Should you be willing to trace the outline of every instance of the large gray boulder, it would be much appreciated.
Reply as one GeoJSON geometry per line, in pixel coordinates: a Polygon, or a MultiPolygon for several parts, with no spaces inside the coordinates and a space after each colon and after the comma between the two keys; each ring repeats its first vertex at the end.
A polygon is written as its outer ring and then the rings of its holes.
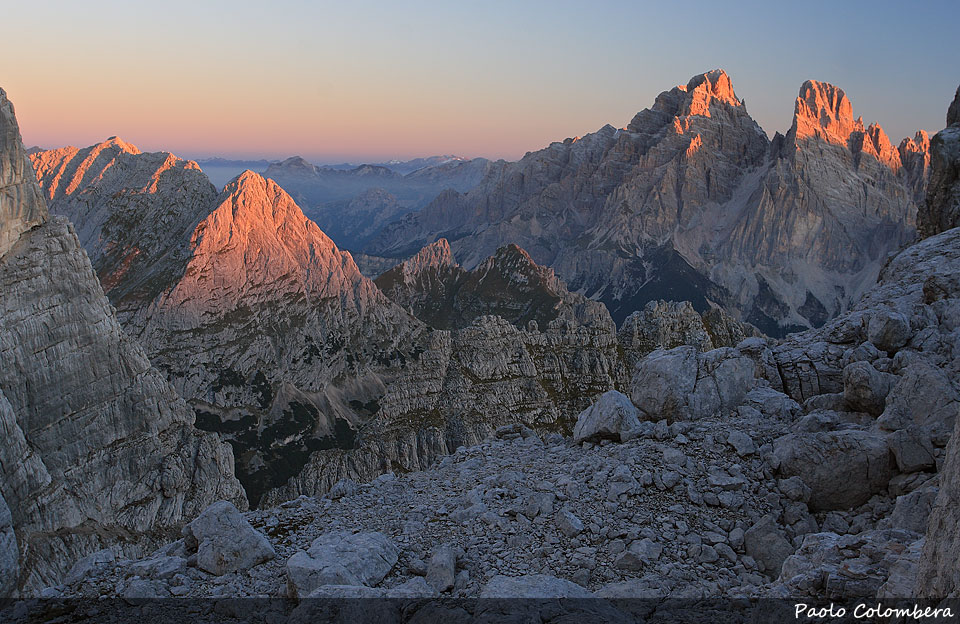
{"type": "Polygon", "coordinates": [[[342,532],[331,532],[316,538],[307,551],[299,551],[288,560],[286,568],[289,595],[294,598],[310,595],[316,589],[326,585],[375,586],[386,576],[398,560],[399,551],[390,538],[379,532],[350,533],[342,532]]]}
{"type": "Polygon", "coordinates": [[[232,503],[225,501],[220,501],[210,506],[194,520],[183,528],[183,532],[186,553],[196,553],[198,567],[214,575],[223,575],[228,573],[247,569],[274,558],[276,554],[272,546],[264,536],[253,528],[232,503]]]}
{"type": "Polygon", "coordinates": [[[18,546],[12,523],[12,516],[9,508],[2,495],[0,495],[0,600],[9,597],[16,588],[19,575],[19,555],[18,546]]]}
{"type": "Polygon", "coordinates": [[[693,346],[683,346],[668,350],[657,350],[638,362],[631,382],[630,397],[634,405],[650,420],[693,420],[728,412],[742,403],[749,391],[756,385],[754,361],[732,348],[722,348],[699,354],[693,346]]]}
{"type": "Polygon", "coordinates": [[[638,435],[640,428],[637,408],[632,404],[627,396],[615,390],[610,390],[599,397],[595,403],[579,414],[573,433],[575,442],[579,443],[585,441],[605,438],[625,442],[638,435]]]}
{"type": "Polygon", "coordinates": [[[448,545],[443,545],[436,550],[431,557],[427,567],[426,582],[431,588],[437,592],[443,592],[453,588],[455,583],[457,556],[457,552],[455,548],[448,545]]]}
{"type": "Polygon", "coordinates": [[[929,518],[939,491],[938,487],[930,485],[898,497],[895,504],[894,509],[890,516],[882,521],[881,528],[889,528],[902,529],[921,534],[926,533],[929,522],[929,518]]]}
{"type": "Polygon", "coordinates": [[[853,411],[864,412],[878,417],[885,409],[885,400],[891,389],[897,381],[897,376],[881,372],[875,369],[871,363],[864,361],[857,361],[846,366],[843,371],[844,399],[848,407],[853,411]]]}
{"type": "Polygon", "coordinates": [[[864,504],[873,494],[883,491],[895,473],[894,463],[885,436],[877,432],[858,430],[787,434],[774,442],[773,457],[778,466],[777,471],[782,478],[797,476],[811,489],[809,504],[812,511],[847,509],[864,504]]]}
{"type": "Polygon", "coordinates": [[[928,432],[931,438],[943,440],[948,439],[953,429],[957,414],[960,413],[960,395],[945,371],[926,358],[917,355],[905,359],[897,382],[886,397],[884,410],[878,419],[878,423],[883,429],[894,430],[904,429],[914,425],[921,427],[928,432]]]}
{"type": "Polygon", "coordinates": [[[752,557],[763,566],[763,571],[769,576],[773,578],[779,577],[783,563],[794,551],[785,534],[776,523],[772,516],[768,515],[762,518],[744,533],[744,545],[748,555],[752,557]]]}
{"type": "Polygon", "coordinates": [[[873,312],[867,326],[867,334],[870,342],[882,351],[895,352],[906,344],[912,336],[910,321],[905,315],[887,308],[879,308],[873,312]]]}

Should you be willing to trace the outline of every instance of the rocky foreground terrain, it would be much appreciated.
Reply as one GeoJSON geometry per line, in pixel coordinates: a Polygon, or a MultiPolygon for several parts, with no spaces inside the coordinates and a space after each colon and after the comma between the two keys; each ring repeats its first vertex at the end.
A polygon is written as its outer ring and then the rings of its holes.
{"type": "Polygon", "coordinates": [[[784,343],[749,337],[736,347],[701,352],[691,345],[657,350],[637,362],[627,395],[610,390],[579,416],[572,436],[540,435],[519,424],[500,428],[481,444],[462,448],[424,471],[384,475],[365,485],[342,479],[322,498],[304,496],[272,508],[242,514],[227,502],[215,504],[184,528],[183,537],[143,559],[129,561],[104,550],[78,562],[60,585],[43,590],[46,597],[116,596],[124,606],[157,597],[191,597],[195,616],[250,618],[241,602],[215,609],[217,597],[259,598],[257,617],[310,621],[333,611],[371,621],[430,621],[439,616],[490,622],[516,615],[517,604],[550,620],[540,603],[503,603],[493,598],[607,598],[570,604],[568,616],[627,622],[634,616],[669,619],[684,599],[894,600],[923,595],[940,598],[957,594],[955,562],[943,562],[943,551],[955,548],[957,437],[949,444],[960,407],[957,379],[960,342],[960,229],[952,229],[909,248],[887,266],[880,282],[855,310],[821,329],[794,336],[784,343]],[[319,599],[394,598],[367,606],[319,599]],[[433,598],[463,598],[445,611],[433,598]],[[784,367],[784,353],[793,354],[795,367],[784,367]]]}
{"type": "MultiPolygon", "coordinates": [[[[959,123],[960,90],[943,133],[934,138],[931,179],[937,181],[920,214],[922,240],[885,262],[876,284],[845,313],[822,326],[775,341],[711,311],[700,315],[688,304],[652,302],[616,330],[602,306],[575,294],[518,248],[502,248],[476,271],[458,268],[443,242],[425,249],[380,285],[403,303],[382,304],[435,342],[388,393],[356,449],[322,449],[253,512],[233,475],[229,448],[214,434],[195,430],[191,411],[118,323],[69,222],[48,215],[28,168],[11,106],[0,92],[4,163],[24,163],[5,179],[0,210],[1,327],[0,422],[5,437],[0,461],[0,592],[23,598],[0,611],[3,620],[206,620],[339,621],[690,621],[691,600],[726,599],[705,621],[742,620],[733,599],[838,602],[960,598],[960,434],[960,228],[950,136],[959,123]],[[446,294],[436,304],[476,317],[453,331],[431,327],[430,289],[446,294]],[[537,292],[533,308],[480,295],[499,278],[517,293],[537,292]],[[424,414],[410,408],[426,396],[434,407],[424,414]]],[[[188,247],[149,248],[185,267],[160,302],[188,284],[191,306],[231,300],[236,290],[201,288],[206,266],[246,270],[233,245],[203,245],[229,233],[245,233],[240,242],[274,243],[249,216],[264,211],[293,233],[311,230],[289,197],[252,173],[225,191],[188,247]],[[251,228],[221,226],[236,217],[251,228]]],[[[341,263],[372,302],[387,300],[343,255],[341,263]]],[[[81,232],[103,231],[110,215],[86,220],[81,232]]],[[[321,261],[340,254],[319,232],[321,261]]],[[[754,615],[752,621],[784,620],[783,613],[754,615]]],[[[189,166],[162,158],[170,170],[190,171],[189,166]]]]}

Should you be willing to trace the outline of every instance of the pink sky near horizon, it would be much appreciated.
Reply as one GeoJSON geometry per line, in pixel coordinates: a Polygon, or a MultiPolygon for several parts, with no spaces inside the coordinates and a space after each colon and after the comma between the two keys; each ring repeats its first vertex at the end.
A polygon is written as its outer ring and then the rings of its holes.
{"type": "Polygon", "coordinates": [[[287,1],[266,5],[241,2],[194,5],[176,0],[150,8],[105,0],[94,3],[23,3],[7,12],[11,23],[24,23],[0,43],[7,64],[0,73],[0,83],[15,104],[25,143],[50,148],[71,144],[82,147],[116,135],[146,151],[167,150],[185,157],[281,158],[297,154],[317,162],[368,161],[445,154],[515,159],[550,142],[594,131],[607,123],[622,127],[661,92],[715,67],[725,68],[752,115],[770,135],[788,130],[798,87],[810,77],[843,87],[864,122],[879,121],[895,143],[919,129],[937,132],[958,80],[947,13],[960,13],[951,2],[932,2],[920,8],[881,3],[850,2],[834,9],[828,24],[813,12],[744,2],[734,11],[694,1],[686,15],[694,36],[678,29],[675,12],[661,4],[611,1],[588,8],[573,2],[446,4],[434,2],[336,4],[287,1]],[[925,34],[897,47],[876,45],[877,33],[898,31],[907,16],[929,25],[925,34]],[[803,45],[784,45],[786,26],[803,45]]]}

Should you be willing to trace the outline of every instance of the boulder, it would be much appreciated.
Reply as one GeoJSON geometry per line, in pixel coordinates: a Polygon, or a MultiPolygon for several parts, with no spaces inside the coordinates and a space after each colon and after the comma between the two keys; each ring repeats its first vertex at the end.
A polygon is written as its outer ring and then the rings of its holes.
{"type": "Polygon", "coordinates": [[[187,569],[187,563],[186,559],[176,556],[158,556],[134,562],[127,567],[126,573],[131,576],[137,576],[152,579],[169,579],[174,577],[175,575],[185,573],[187,569]]]}
{"type": "Polygon", "coordinates": [[[748,393],[756,384],[756,363],[733,348],[717,349],[701,354],[694,347],[684,346],[668,350],[657,350],[638,362],[631,383],[630,398],[647,420],[696,420],[709,416],[728,413],[743,402],[748,393]]]}
{"type": "Polygon", "coordinates": [[[299,551],[288,560],[286,568],[289,594],[294,598],[311,594],[316,589],[326,585],[375,586],[386,576],[398,560],[399,551],[392,541],[384,534],[377,532],[356,533],[332,532],[321,536],[314,540],[307,551],[299,551]]]}
{"type": "Polygon", "coordinates": [[[566,509],[562,509],[557,512],[556,521],[557,525],[561,532],[567,537],[571,538],[576,536],[583,530],[584,526],[582,521],[570,511],[566,509]]]}
{"type": "Polygon", "coordinates": [[[454,587],[456,571],[457,553],[453,547],[445,545],[437,549],[433,554],[427,565],[426,583],[438,593],[446,591],[454,587]]]}
{"type": "Polygon", "coordinates": [[[889,481],[895,474],[894,463],[884,435],[875,432],[851,429],[847,430],[810,433],[791,433],[774,441],[773,457],[780,477],[785,478],[799,476],[811,491],[809,504],[812,511],[825,511],[851,508],[863,504],[874,494],[885,490],[889,481]]]}
{"type": "Polygon", "coordinates": [[[887,308],[879,308],[872,313],[867,327],[868,340],[880,350],[890,353],[898,350],[907,344],[912,335],[910,321],[905,315],[887,308]]]}
{"type": "Polygon", "coordinates": [[[934,468],[936,464],[935,450],[928,436],[921,429],[914,427],[899,430],[889,435],[887,439],[898,468],[903,473],[912,473],[934,468]]]}
{"type": "Polygon", "coordinates": [[[898,381],[892,388],[886,398],[884,410],[877,422],[882,428],[893,431],[915,425],[927,430],[933,439],[947,440],[952,432],[957,415],[960,411],[960,395],[947,374],[927,358],[905,351],[896,356],[911,355],[903,360],[898,381]]]}
{"type": "Polygon", "coordinates": [[[209,506],[195,519],[182,529],[186,554],[197,553],[197,567],[215,575],[221,575],[247,569],[274,558],[276,554],[273,547],[265,537],[253,528],[232,503],[225,501],[220,501],[209,506]]]}
{"type": "Polygon", "coordinates": [[[785,534],[776,523],[772,516],[768,515],[762,518],[744,533],[744,543],[747,554],[763,566],[763,571],[769,576],[773,578],[779,577],[783,563],[794,551],[785,534]]]}
{"type": "Polygon", "coordinates": [[[64,583],[68,585],[75,584],[91,576],[104,573],[113,568],[116,560],[116,556],[111,549],[102,549],[86,556],[78,560],[70,569],[64,579],[64,583]]]}
{"type": "Polygon", "coordinates": [[[596,402],[582,412],[578,416],[574,430],[574,441],[578,443],[605,438],[625,442],[637,436],[640,429],[637,409],[626,395],[614,390],[610,390],[599,397],[596,402]]]}
{"type": "Polygon", "coordinates": [[[896,498],[894,509],[890,516],[882,521],[881,528],[902,529],[925,535],[929,522],[929,518],[938,494],[939,488],[935,486],[927,486],[896,498]]]}
{"type": "Polygon", "coordinates": [[[864,361],[859,361],[850,364],[843,369],[844,397],[846,403],[852,411],[864,412],[878,417],[884,410],[886,397],[898,380],[897,376],[877,371],[871,363],[864,361]]]}
{"type": "Polygon", "coordinates": [[[728,434],[727,443],[731,445],[739,456],[744,457],[752,454],[756,452],[756,445],[751,437],[747,434],[741,431],[733,430],[728,434]]]}

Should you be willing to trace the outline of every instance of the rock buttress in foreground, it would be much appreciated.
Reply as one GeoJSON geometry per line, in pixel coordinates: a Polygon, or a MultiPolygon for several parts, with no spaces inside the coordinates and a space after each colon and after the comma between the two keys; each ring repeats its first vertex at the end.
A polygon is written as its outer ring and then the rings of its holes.
{"type": "Polygon", "coordinates": [[[932,138],[930,144],[930,177],[926,201],[920,208],[918,216],[918,230],[922,236],[929,236],[960,225],[960,86],[947,114],[947,127],[932,138]]]}
{"type": "Polygon", "coordinates": [[[0,423],[4,441],[0,448],[0,492],[9,510],[19,558],[17,585],[26,592],[59,582],[78,558],[108,546],[140,555],[177,531],[185,522],[216,500],[228,499],[245,506],[245,497],[233,474],[232,452],[216,436],[194,430],[191,410],[150,363],[140,347],[124,335],[70,224],[64,218],[49,218],[30,166],[15,164],[23,150],[12,108],[0,91],[0,136],[5,137],[0,177],[19,191],[0,194],[0,231],[10,244],[0,255],[0,423]]]}

